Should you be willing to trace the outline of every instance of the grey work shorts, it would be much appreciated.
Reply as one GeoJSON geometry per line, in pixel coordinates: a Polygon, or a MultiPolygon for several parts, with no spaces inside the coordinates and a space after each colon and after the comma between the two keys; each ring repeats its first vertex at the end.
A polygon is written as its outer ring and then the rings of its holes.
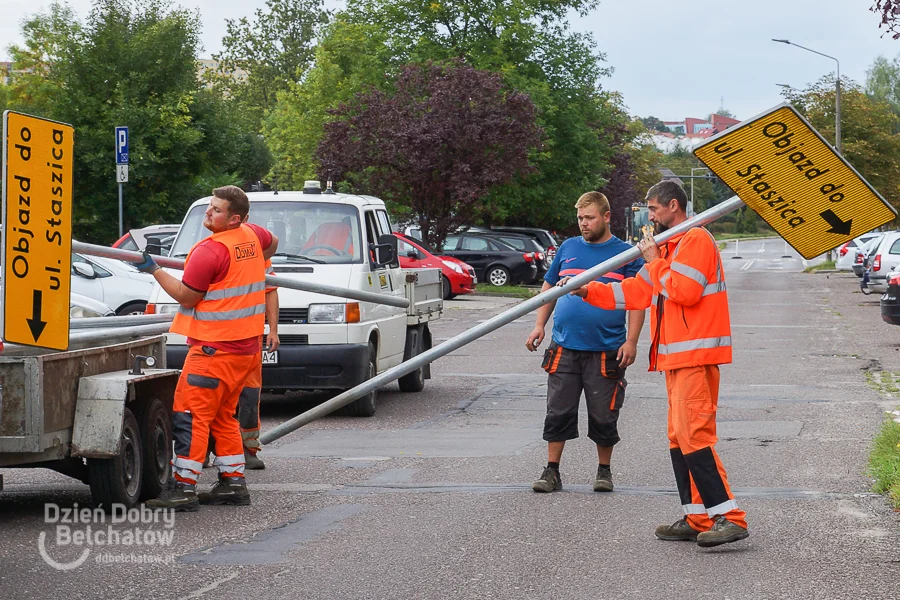
{"type": "Polygon", "coordinates": [[[549,442],[570,440],[578,437],[578,411],[582,390],[585,396],[588,415],[588,438],[600,446],[613,446],[620,440],[617,428],[619,411],[624,402],[627,383],[624,377],[625,369],[620,367],[616,357],[618,351],[598,352],[570,350],[553,343],[545,352],[542,366],[548,373],[547,412],[544,425],[543,439],[549,442]]]}

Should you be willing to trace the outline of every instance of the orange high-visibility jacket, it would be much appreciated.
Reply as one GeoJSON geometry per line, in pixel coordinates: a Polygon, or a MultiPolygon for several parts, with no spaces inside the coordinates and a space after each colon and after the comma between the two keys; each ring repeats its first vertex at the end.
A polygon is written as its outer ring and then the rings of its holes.
{"type": "Polygon", "coordinates": [[[600,308],[635,310],[651,307],[651,333],[650,370],[666,371],[691,366],[726,364],[732,361],[731,332],[724,271],[717,245],[712,235],[704,228],[695,228],[669,241],[661,248],[661,257],[645,265],[636,277],[613,283],[592,282],[587,285],[588,293],[584,300],[600,308]]]}
{"type": "MultiPolygon", "coordinates": [[[[237,228],[214,234],[209,238],[226,246],[229,252],[230,264],[226,276],[220,281],[211,284],[199,303],[192,309],[180,308],[169,331],[202,341],[229,341],[246,339],[262,335],[264,331],[265,315],[265,280],[266,264],[260,242],[254,231],[244,224],[237,228]]],[[[186,260],[186,267],[192,257],[190,253],[186,260]]]]}

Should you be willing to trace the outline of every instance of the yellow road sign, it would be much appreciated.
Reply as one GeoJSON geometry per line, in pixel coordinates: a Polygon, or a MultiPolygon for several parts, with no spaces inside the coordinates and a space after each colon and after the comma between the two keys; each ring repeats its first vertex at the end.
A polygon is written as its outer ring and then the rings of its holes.
{"type": "Polygon", "coordinates": [[[9,111],[3,113],[3,243],[2,252],[3,274],[3,339],[14,343],[63,350],[68,348],[70,307],[73,149],[74,130],[73,126],[9,111]]]}
{"type": "Polygon", "coordinates": [[[714,136],[694,150],[694,154],[746,203],[774,228],[777,233],[807,259],[820,255],[851,239],[893,220],[897,214],[894,208],[840,156],[832,148],[792,106],[781,105],[714,136]]]}

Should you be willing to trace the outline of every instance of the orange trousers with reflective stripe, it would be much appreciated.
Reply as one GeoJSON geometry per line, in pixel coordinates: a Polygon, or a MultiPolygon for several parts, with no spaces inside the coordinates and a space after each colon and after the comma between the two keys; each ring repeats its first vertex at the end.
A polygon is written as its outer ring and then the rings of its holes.
{"type": "Polygon", "coordinates": [[[190,346],[175,392],[173,408],[173,436],[175,443],[173,469],[175,480],[195,485],[205,459],[210,433],[215,439],[216,464],[221,475],[242,478],[244,470],[244,458],[241,432],[236,415],[239,398],[249,378],[252,382],[260,366],[260,353],[246,355],[229,353],[199,345],[190,346]]]}
{"type": "Polygon", "coordinates": [[[669,407],[668,414],[668,436],[670,443],[670,452],[677,485],[688,523],[697,531],[706,531],[713,525],[711,517],[720,515],[742,527],[747,527],[745,512],[738,508],[728,483],[726,472],[714,447],[717,441],[716,420],[720,373],[717,365],[706,365],[665,371],[669,407]]]}

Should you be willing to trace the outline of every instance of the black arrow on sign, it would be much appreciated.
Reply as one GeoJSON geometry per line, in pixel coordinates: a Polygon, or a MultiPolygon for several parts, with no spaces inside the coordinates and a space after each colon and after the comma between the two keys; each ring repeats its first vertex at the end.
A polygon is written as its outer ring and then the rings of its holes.
{"type": "Polygon", "coordinates": [[[847,221],[843,221],[840,217],[835,214],[833,210],[829,209],[819,214],[832,227],[825,232],[827,232],[844,235],[848,235],[850,233],[852,224],[852,218],[847,221]]]}
{"type": "Polygon", "coordinates": [[[33,305],[32,318],[27,319],[28,324],[35,342],[37,342],[43,331],[47,323],[41,319],[42,303],[42,290],[33,290],[33,305]]]}

